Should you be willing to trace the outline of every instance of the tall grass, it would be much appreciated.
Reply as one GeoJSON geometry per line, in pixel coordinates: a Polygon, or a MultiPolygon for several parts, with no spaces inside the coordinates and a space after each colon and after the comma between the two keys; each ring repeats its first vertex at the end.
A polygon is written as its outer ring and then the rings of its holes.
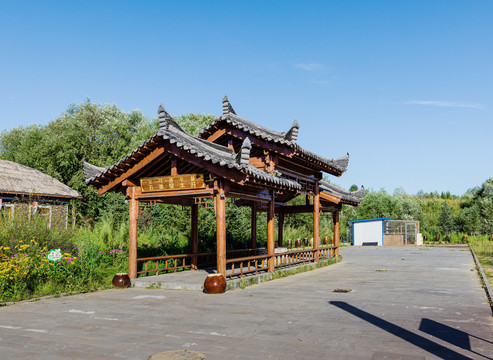
{"type": "Polygon", "coordinates": [[[66,229],[48,228],[44,219],[36,217],[34,217],[30,220],[22,218],[11,219],[4,216],[0,216],[0,245],[12,247],[18,245],[20,240],[27,242],[34,238],[36,239],[38,243],[49,248],[67,248],[73,246],[72,240],[74,232],[72,229],[66,229]]]}
{"type": "Polygon", "coordinates": [[[468,238],[470,246],[474,249],[474,251],[478,256],[482,256],[491,257],[490,261],[493,261],[493,241],[490,236],[491,235],[480,235],[472,237],[468,238]]]}

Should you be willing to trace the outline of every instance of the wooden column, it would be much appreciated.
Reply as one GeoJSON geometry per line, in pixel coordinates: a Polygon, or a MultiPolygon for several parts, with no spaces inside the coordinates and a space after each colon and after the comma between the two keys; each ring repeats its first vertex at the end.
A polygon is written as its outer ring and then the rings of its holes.
{"type": "Polygon", "coordinates": [[[314,259],[317,263],[319,260],[319,254],[320,232],[319,228],[320,220],[320,205],[319,184],[317,180],[315,183],[313,203],[313,249],[315,249],[314,255],[314,259]]]}
{"type": "Polygon", "coordinates": [[[216,242],[217,264],[217,273],[223,274],[226,278],[226,233],[225,204],[225,196],[221,181],[216,181],[216,187],[217,189],[215,197],[216,227],[216,242]]]}
{"type": "Polygon", "coordinates": [[[135,196],[135,187],[127,187],[127,196],[129,199],[129,250],[128,273],[129,276],[132,280],[137,278],[137,231],[138,209],[138,201],[135,196]]]}
{"type": "Polygon", "coordinates": [[[271,199],[268,204],[267,217],[267,254],[272,257],[268,259],[268,272],[274,272],[275,268],[274,260],[275,248],[275,204],[274,191],[271,191],[271,199]]]}
{"type": "Polygon", "coordinates": [[[257,203],[253,202],[252,206],[251,221],[251,246],[253,249],[257,249],[257,203]]]}
{"type": "Polygon", "coordinates": [[[333,213],[334,233],[334,246],[336,246],[335,252],[335,256],[339,256],[339,210],[337,210],[333,213]]]}
{"type": "Polygon", "coordinates": [[[178,175],[177,166],[177,159],[174,157],[172,157],[171,160],[171,176],[173,176],[178,175]]]}
{"type": "Polygon", "coordinates": [[[283,235],[284,217],[284,213],[280,212],[278,215],[278,246],[281,247],[283,246],[283,235]]]}
{"type": "Polygon", "coordinates": [[[192,265],[191,263],[192,270],[197,270],[197,264],[198,242],[198,204],[193,204],[191,207],[191,251],[193,255],[192,260],[192,265]]]}

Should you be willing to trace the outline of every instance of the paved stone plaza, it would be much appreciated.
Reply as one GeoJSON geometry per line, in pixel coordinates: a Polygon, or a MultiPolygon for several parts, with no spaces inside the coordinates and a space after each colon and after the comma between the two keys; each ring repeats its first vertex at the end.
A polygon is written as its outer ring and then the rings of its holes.
{"type": "Polygon", "coordinates": [[[493,317],[469,251],[466,247],[397,247],[381,248],[342,248],[343,261],[339,264],[233,291],[220,295],[208,295],[200,292],[137,288],[122,290],[110,290],[87,294],[22,303],[0,308],[0,359],[147,359],[150,355],[171,350],[187,350],[203,354],[210,359],[493,359],[493,317]],[[352,290],[346,293],[333,290],[352,290]]]}

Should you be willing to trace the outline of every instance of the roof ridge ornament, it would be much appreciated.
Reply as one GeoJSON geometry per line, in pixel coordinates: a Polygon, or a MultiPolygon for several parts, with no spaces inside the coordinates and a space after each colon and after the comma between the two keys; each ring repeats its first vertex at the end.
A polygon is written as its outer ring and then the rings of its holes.
{"type": "Polygon", "coordinates": [[[173,118],[165,109],[163,105],[164,104],[160,104],[158,108],[159,126],[160,129],[169,130],[169,128],[170,124],[178,129],[183,131],[182,129],[176,122],[173,118]]]}
{"type": "Polygon", "coordinates": [[[295,119],[292,126],[288,132],[284,135],[284,138],[289,141],[296,142],[298,136],[299,130],[299,126],[300,128],[298,121],[295,119]]]}
{"type": "Polygon", "coordinates": [[[230,103],[227,96],[224,96],[223,101],[222,99],[223,109],[223,115],[228,113],[232,113],[232,114],[236,115],[236,113],[230,103]]]}
{"type": "Polygon", "coordinates": [[[243,140],[240,151],[237,153],[236,158],[236,162],[240,165],[248,165],[249,163],[251,147],[252,147],[250,139],[247,137],[243,140]]]}

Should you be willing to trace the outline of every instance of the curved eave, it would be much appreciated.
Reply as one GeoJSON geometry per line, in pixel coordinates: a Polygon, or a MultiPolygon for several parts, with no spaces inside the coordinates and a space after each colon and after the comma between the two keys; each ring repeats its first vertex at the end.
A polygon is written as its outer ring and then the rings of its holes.
{"type": "Polygon", "coordinates": [[[252,135],[260,139],[276,144],[280,144],[290,146],[294,145],[294,141],[285,138],[286,133],[280,133],[260,126],[238,116],[234,114],[229,113],[222,115],[199,133],[198,137],[205,139],[212,135],[220,128],[221,124],[227,124],[250,135],[252,135]]]}
{"type": "Polygon", "coordinates": [[[346,155],[340,158],[332,159],[328,159],[326,158],[311,152],[303,148],[296,143],[293,147],[295,150],[295,156],[309,163],[317,168],[317,170],[323,171],[339,177],[346,171],[348,166],[349,160],[349,154],[346,155]]]}
{"type": "Polygon", "coordinates": [[[105,168],[100,174],[86,179],[85,183],[98,189],[112,181],[122,174],[128,169],[132,167],[158,147],[159,143],[159,136],[155,134],[136,149],[131,152],[114,164],[105,168]]]}
{"type": "Polygon", "coordinates": [[[269,174],[257,169],[251,165],[237,164],[230,150],[225,147],[205,141],[206,140],[198,139],[204,143],[200,144],[205,147],[209,147],[210,152],[187,142],[186,139],[177,137],[175,133],[161,132],[153,136],[132,152],[113,165],[107,168],[100,174],[86,180],[86,184],[90,185],[98,189],[103,187],[116,179],[126,171],[148,155],[157,148],[169,144],[187,152],[197,158],[219,167],[228,168],[232,171],[246,175],[248,182],[260,184],[276,189],[292,191],[302,189],[298,183],[269,174]],[[216,152],[225,153],[218,156],[216,152]]]}
{"type": "Polygon", "coordinates": [[[276,145],[283,145],[295,151],[294,156],[312,166],[314,170],[326,172],[332,175],[340,177],[347,169],[349,160],[349,154],[343,157],[336,159],[328,159],[307,150],[298,145],[295,141],[285,139],[285,134],[273,131],[252,123],[233,114],[224,114],[199,133],[198,137],[204,139],[208,138],[221,129],[224,125],[228,125],[247,134],[276,145]]]}
{"type": "Polygon", "coordinates": [[[364,190],[365,190],[363,186],[356,191],[348,191],[340,188],[332,184],[326,182],[322,180],[320,183],[320,189],[325,192],[341,197],[340,203],[354,206],[358,206],[363,199],[364,195],[364,190]]]}

